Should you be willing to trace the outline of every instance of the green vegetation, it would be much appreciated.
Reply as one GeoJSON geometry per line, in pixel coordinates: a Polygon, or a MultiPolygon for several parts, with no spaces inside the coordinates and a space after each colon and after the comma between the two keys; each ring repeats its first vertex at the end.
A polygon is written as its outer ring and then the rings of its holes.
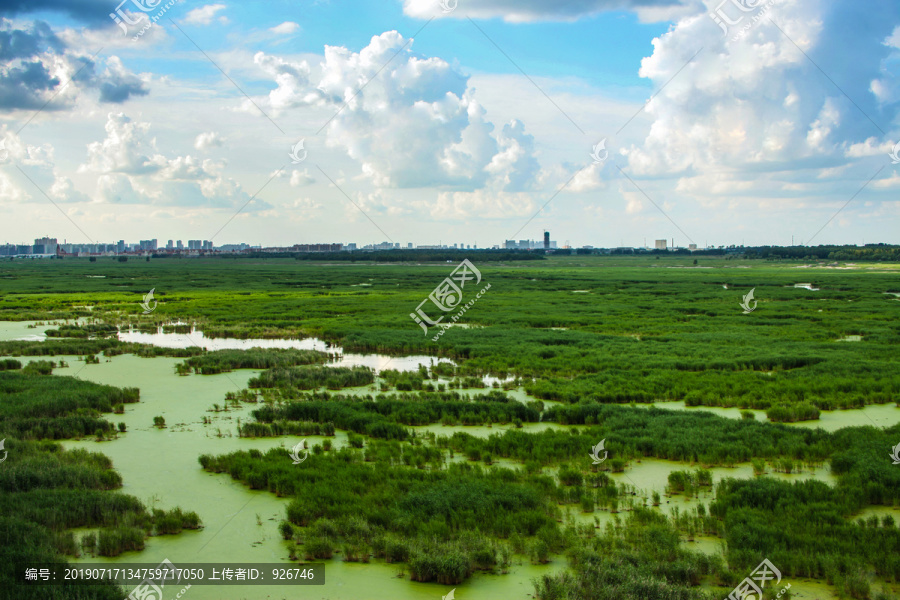
{"type": "Polygon", "coordinates": [[[584,455],[584,451],[604,438],[612,457],[630,459],[652,457],[675,461],[696,462],[706,465],[732,465],[758,457],[769,458],[784,456],[808,462],[823,462],[830,454],[832,443],[828,434],[820,430],[801,429],[755,421],[724,419],[710,413],[663,410],[652,407],[645,409],[593,404],[584,404],[573,406],[556,406],[545,411],[542,420],[573,424],[593,423],[598,426],[567,432],[548,430],[535,435],[512,430],[482,440],[459,432],[449,439],[451,446],[461,450],[475,446],[496,455],[524,460],[530,459],[544,463],[556,460],[566,460],[584,455]]]}
{"type": "Polygon", "coordinates": [[[33,361],[29,363],[22,369],[22,373],[26,375],[50,375],[55,365],[52,361],[33,361]]]}
{"type": "MultiPolygon", "coordinates": [[[[326,455],[317,446],[303,469],[294,469],[281,450],[240,452],[218,457],[202,456],[200,465],[212,472],[226,472],[250,486],[293,498],[287,512],[291,539],[304,541],[298,552],[309,559],[329,557],[339,548],[348,560],[367,560],[368,554],[407,564],[412,579],[457,583],[480,569],[501,569],[504,553],[523,554],[540,563],[555,553],[566,552],[572,571],[535,582],[540,598],[646,597],[642,593],[668,598],[705,597],[697,588],[703,579],[732,588],[766,556],[787,576],[823,578],[851,598],[869,598],[869,570],[884,580],[900,579],[900,532],[891,519],[853,522],[853,514],[868,504],[900,504],[900,475],[881,454],[900,429],[851,428],[832,433],[745,420],[731,420],[708,414],[598,405],[598,424],[585,430],[528,432],[511,430],[482,439],[459,432],[447,437],[410,438],[410,443],[371,441],[363,451],[354,445],[326,455]],[[703,504],[688,513],[675,512],[671,519],[644,509],[651,495],[625,484],[616,485],[605,472],[597,472],[586,458],[586,449],[603,436],[613,457],[600,468],[623,469],[612,464],[620,455],[630,459],[675,454],[679,459],[717,464],[762,457],[789,473],[795,461],[818,464],[829,459],[839,480],[836,488],[817,481],[784,482],[765,477],[746,480],[725,479],[715,487],[715,498],[707,512],[703,504]],[[609,528],[599,537],[569,525],[559,525],[559,505],[577,507],[581,512],[631,510],[627,524],[609,528]],[[679,549],[679,532],[692,538],[698,532],[726,539],[727,563],[679,549]],[[445,462],[448,449],[489,465],[494,455],[524,461],[522,471],[445,462]],[[558,466],[555,479],[541,473],[541,464],[558,466]]],[[[668,493],[691,496],[714,489],[710,470],[672,471],[668,478],[668,493]]],[[[303,401],[278,407],[291,412],[315,401],[303,401]]],[[[658,506],[661,498],[655,492],[652,505],[658,506]]]]}
{"type": "Polygon", "coordinates": [[[297,390],[311,390],[323,387],[334,390],[346,387],[356,387],[368,385],[374,382],[374,373],[371,369],[364,367],[278,367],[272,368],[249,380],[248,384],[249,388],[278,388],[288,397],[296,394],[297,390]]]}
{"type": "Polygon", "coordinates": [[[853,520],[852,516],[867,505],[896,506],[900,501],[900,472],[884,457],[885,451],[900,434],[900,427],[895,426],[887,430],[865,427],[841,429],[834,434],[834,447],[838,449],[831,458],[832,471],[840,477],[836,488],[817,481],[789,483],[763,478],[746,481],[726,480],[717,486],[716,499],[710,507],[710,517],[724,522],[725,538],[729,546],[729,564],[733,567],[754,567],[761,551],[787,576],[823,579],[836,587],[846,597],[863,599],[871,596],[869,573],[888,581],[900,581],[900,531],[891,517],[853,520]]]}
{"type": "Polygon", "coordinates": [[[261,436],[286,434],[307,435],[313,433],[308,424],[331,424],[339,428],[376,438],[407,439],[409,431],[400,425],[414,426],[434,423],[476,425],[487,423],[508,423],[517,419],[526,422],[538,422],[541,414],[534,408],[512,400],[502,393],[494,392],[471,401],[454,392],[406,394],[370,396],[332,395],[326,392],[306,394],[298,401],[262,407],[252,412],[256,422],[245,423],[240,429],[242,436],[261,436]]]}
{"type": "Polygon", "coordinates": [[[63,325],[56,329],[50,329],[45,331],[45,335],[50,338],[80,338],[103,337],[115,336],[118,332],[118,327],[104,323],[91,323],[83,325],[63,325]]]}
{"type": "MultiPolygon", "coordinates": [[[[466,465],[450,465],[444,470],[409,469],[395,464],[415,464],[418,458],[416,446],[382,443],[369,452],[347,449],[328,454],[313,454],[300,469],[295,469],[282,450],[239,452],[220,457],[202,456],[199,461],[206,470],[226,473],[256,488],[294,497],[287,509],[287,521],[299,528],[305,554],[313,558],[328,558],[336,547],[344,549],[344,560],[368,560],[369,553],[392,562],[408,562],[413,580],[457,584],[477,570],[494,570],[505,553],[504,543],[490,538],[517,536],[545,541],[552,550],[561,550],[554,519],[558,513],[545,490],[556,488],[551,479],[503,469],[486,470],[466,465]]],[[[432,455],[432,460],[440,461],[440,452],[432,455]]]]}
{"type": "Polygon", "coordinates": [[[623,525],[607,528],[604,534],[580,542],[568,553],[572,572],[554,576],[545,575],[535,582],[535,595],[542,600],[645,600],[649,598],[664,600],[712,600],[720,597],[716,594],[696,589],[704,576],[722,573],[723,567],[718,558],[681,549],[679,535],[663,516],[650,510],[639,508],[630,514],[623,525]]]}
{"type": "MultiPolygon", "coordinates": [[[[766,410],[805,402],[821,411],[897,401],[900,392],[900,357],[893,350],[900,341],[900,334],[890,313],[897,300],[896,265],[879,263],[877,268],[827,269],[813,260],[779,263],[704,256],[702,268],[694,267],[691,256],[659,255],[652,257],[555,256],[546,260],[506,262],[514,257],[474,253],[470,256],[492,288],[488,295],[464,315],[477,328],[454,328],[435,343],[407,316],[449,272],[454,265],[348,264],[335,268],[313,262],[274,258],[170,260],[119,263],[105,260],[13,261],[0,264],[5,289],[0,294],[0,318],[22,319],[85,316],[113,325],[163,323],[176,318],[196,323],[207,336],[264,337],[317,336],[351,351],[439,355],[458,360],[460,377],[513,374],[525,378],[527,392],[546,400],[611,403],[683,400],[690,405],[734,406],[766,410]],[[150,318],[139,315],[139,299],[154,286],[161,303],[150,318]],[[739,307],[742,295],[754,287],[759,308],[747,316],[739,307]],[[817,291],[795,288],[795,283],[813,280],[817,291]],[[861,336],[858,343],[835,343],[846,336],[861,336]],[[33,282],[40,275],[42,288],[36,292],[33,282]],[[100,272],[105,278],[84,277],[100,272]]],[[[21,353],[30,342],[5,342],[0,347],[7,355],[21,353]]],[[[96,354],[108,340],[83,340],[83,354],[96,354]]],[[[788,419],[815,418],[806,408],[803,415],[782,415],[788,419]]],[[[418,389],[411,380],[400,391],[418,389]]]]}
{"type": "Polygon", "coordinates": [[[324,363],[329,358],[327,354],[309,350],[283,349],[269,349],[254,348],[247,350],[222,350],[208,352],[194,356],[183,362],[183,369],[190,369],[199,374],[214,374],[226,372],[236,369],[270,369],[278,367],[282,368],[298,365],[307,365],[324,363]]]}
{"type": "Polygon", "coordinates": [[[22,364],[20,361],[13,359],[0,359],[0,371],[11,370],[17,370],[22,368],[22,364]]]}
{"type": "MultiPolygon", "coordinates": [[[[302,465],[294,465],[283,448],[200,457],[202,467],[291,500],[278,531],[293,558],[397,562],[412,580],[456,584],[481,571],[504,573],[514,560],[542,564],[566,556],[569,569],[533,582],[540,600],[722,598],[766,556],[789,578],[816,578],[832,585],[842,598],[888,598],[874,588],[900,581],[900,532],[892,518],[858,517],[865,508],[900,505],[900,470],[888,459],[900,430],[859,427],[830,432],[785,424],[818,419],[825,412],[900,401],[900,329],[896,322],[898,265],[881,262],[852,266],[813,259],[893,261],[895,247],[751,249],[750,259],[669,253],[639,256],[471,254],[491,291],[464,315],[471,328],[453,327],[436,344],[408,316],[456,264],[398,264],[399,254],[134,261],[72,260],[0,262],[0,319],[91,318],[84,326],[60,325],[45,342],[1,342],[4,356],[83,356],[86,363],[123,353],[185,357],[176,372],[206,374],[245,368],[265,370],[227,400],[255,402],[252,419],[237,422],[240,436],[323,435],[302,465]],[[176,332],[195,325],[207,336],[278,338],[315,336],[348,351],[431,355],[437,364],[411,372],[331,367],[327,353],[289,350],[218,351],[153,348],[102,337],[117,326],[176,332]],[[652,458],[683,462],[653,490],[636,489],[628,477],[641,461],[652,458]],[[679,400],[690,406],[740,407],[742,419],[725,419],[706,413],[624,405],[679,400]],[[726,541],[725,560],[685,551],[679,541],[701,534],[726,541]],[[437,424],[499,426],[494,435],[449,434],[415,433],[412,427],[437,424]],[[713,483],[709,468],[748,462],[755,477],[713,483]],[[160,302],[153,315],[142,315],[137,302],[153,287],[160,302]],[[809,468],[830,465],[833,486],[806,478],[809,468]],[[484,387],[485,374],[503,379],[488,394],[471,395],[454,390],[484,387]],[[610,459],[594,466],[587,453],[602,439],[610,459]],[[753,288],[759,308],[745,315],[738,303],[753,288]],[[690,505],[660,508],[665,494],[692,498],[690,505]],[[507,392],[520,387],[543,402],[518,402],[507,392]],[[372,385],[373,395],[319,391],[372,385]],[[543,431],[526,425],[540,422],[557,424],[543,431]],[[770,423],[746,410],[765,410],[770,423]],[[348,431],[346,447],[335,434],[348,431]],[[345,261],[338,267],[315,260],[345,261]]],[[[147,511],[128,500],[116,500],[98,536],[76,540],[65,533],[89,509],[117,496],[118,476],[100,459],[46,450],[59,465],[29,471],[25,481],[49,482],[22,522],[1,524],[6,539],[33,539],[47,556],[140,548],[145,536],[198,526],[191,513],[147,511]]],[[[52,375],[53,363],[7,360],[0,367],[0,432],[20,461],[24,447],[45,438],[116,435],[101,413],[124,411],[128,393],[52,375]]],[[[8,522],[19,504],[0,511],[8,522]]]]}
{"type": "Polygon", "coordinates": [[[0,407],[0,429],[22,439],[58,439],[87,436],[97,432],[114,433],[114,425],[100,417],[100,413],[111,413],[115,404],[139,402],[139,392],[137,388],[118,388],[96,384],[69,377],[60,377],[29,373],[10,371],[0,372],[0,393],[3,397],[0,407]]]}
{"type": "Polygon", "coordinates": [[[164,356],[183,357],[194,356],[206,351],[199,347],[177,348],[165,348],[139,344],[121,342],[116,339],[79,339],[57,338],[44,341],[12,341],[0,342],[0,354],[15,356],[48,356],[75,355],[94,356],[101,353],[108,357],[128,353],[144,357],[164,356]]]}
{"type": "Polygon", "coordinates": [[[97,556],[113,557],[130,550],[143,550],[147,536],[179,533],[184,529],[197,529],[201,526],[198,514],[177,509],[148,511],[137,498],[114,491],[123,484],[107,456],[82,450],[64,450],[59,444],[46,440],[114,431],[111,424],[99,418],[99,412],[110,412],[113,402],[136,402],[138,395],[137,389],[119,389],[70,378],[2,371],[0,379],[3,400],[0,404],[0,439],[4,439],[5,456],[0,471],[0,561],[5,567],[0,570],[0,597],[33,600],[50,598],[112,600],[121,600],[125,593],[116,585],[70,586],[64,588],[18,587],[13,584],[11,567],[26,562],[65,563],[64,556],[81,556],[82,552],[97,556]],[[78,541],[70,530],[83,527],[99,529],[78,541]]]}

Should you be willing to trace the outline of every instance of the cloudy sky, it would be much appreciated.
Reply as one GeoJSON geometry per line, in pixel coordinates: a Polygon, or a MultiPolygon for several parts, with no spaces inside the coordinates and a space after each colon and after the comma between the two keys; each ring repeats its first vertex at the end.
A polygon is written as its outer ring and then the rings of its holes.
{"type": "Polygon", "coordinates": [[[0,242],[25,242],[44,234],[71,242],[193,239],[273,245],[309,242],[500,244],[506,239],[539,239],[546,228],[560,244],[605,246],[638,245],[663,237],[682,245],[829,243],[897,242],[900,229],[900,167],[890,156],[900,138],[900,4],[893,0],[490,0],[223,0],[210,3],[180,0],[8,0],[0,8],[0,242]]]}

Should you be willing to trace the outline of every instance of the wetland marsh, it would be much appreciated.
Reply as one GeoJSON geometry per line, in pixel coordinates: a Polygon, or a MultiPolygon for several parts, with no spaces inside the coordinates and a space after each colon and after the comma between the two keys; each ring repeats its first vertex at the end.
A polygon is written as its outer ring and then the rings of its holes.
{"type": "MultiPolygon", "coordinates": [[[[61,429],[75,417],[93,419],[91,428],[52,436],[58,453],[102,453],[121,483],[104,492],[132,497],[149,511],[196,512],[202,526],[165,534],[152,523],[131,516],[105,523],[4,516],[46,530],[47,552],[74,562],[325,562],[326,585],[299,588],[303,597],[343,600],[444,597],[452,588],[460,599],[590,597],[611,582],[591,574],[600,571],[616,579],[619,598],[643,598],[639,581],[648,578],[671,598],[723,597],[765,556],[792,584],[792,598],[874,598],[896,593],[900,548],[895,508],[900,500],[900,477],[888,457],[900,434],[896,268],[888,264],[858,272],[808,265],[802,281],[814,281],[815,291],[796,287],[796,264],[704,259],[696,270],[686,260],[557,257],[528,263],[479,265],[491,292],[436,344],[408,316],[446,266],[343,264],[340,268],[290,260],[0,263],[0,357],[20,366],[0,373],[7,389],[40,389],[50,377],[73,394],[84,383],[138,390],[140,397],[107,410],[100,404],[52,408],[61,429]],[[83,537],[130,522],[147,523],[142,548],[110,555],[82,550],[83,537]],[[741,314],[739,290],[755,287],[760,306],[752,315],[741,314]],[[157,289],[158,309],[142,315],[138,300],[150,288],[157,289]],[[292,466],[287,450],[305,439],[310,458],[292,466]],[[610,459],[596,463],[590,452],[603,439],[610,459]]],[[[0,484],[9,497],[50,491],[50,483],[21,483],[35,465],[15,453],[42,439],[17,405],[0,415],[10,460],[0,465],[0,484]]],[[[298,587],[191,587],[191,598],[295,598],[298,587]]]]}

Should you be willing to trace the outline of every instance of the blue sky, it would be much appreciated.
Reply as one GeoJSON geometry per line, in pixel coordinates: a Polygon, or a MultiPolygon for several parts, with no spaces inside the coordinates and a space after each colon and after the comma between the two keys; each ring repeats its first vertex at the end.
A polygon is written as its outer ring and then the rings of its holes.
{"type": "Polygon", "coordinates": [[[302,242],[461,242],[488,247],[513,237],[538,239],[545,227],[560,244],[614,246],[674,237],[678,244],[752,244],[897,242],[900,176],[891,155],[900,137],[900,6],[887,0],[860,5],[849,0],[518,0],[446,1],[445,12],[436,0],[329,2],[179,2],[140,38],[131,38],[146,20],[136,1],[154,16],[165,2],[129,0],[125,16],[139,22],[126,37],[108,16],[118,5],[99,0],[37,0],[0,6],[0,53],[6,61],[0,73],[0,241],[21,242],[43,234],[78,241],[210,238],[217,243],[288,244],[302,242]],[[718,10],[736,23],[725,36],[708,14],[718,10]],[[305,155],[295,164],[289,152],[302,139],[305,155]]]}

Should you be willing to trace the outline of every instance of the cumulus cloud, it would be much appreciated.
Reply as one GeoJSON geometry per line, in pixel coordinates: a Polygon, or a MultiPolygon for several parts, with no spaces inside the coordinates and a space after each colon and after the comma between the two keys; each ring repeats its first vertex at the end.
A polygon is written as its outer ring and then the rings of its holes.
{"type": "MultiPolygon", "coordinates": [[[[79,168],[80,173],[98,173],[97,188],[98,199],[103,202],[142,203],[160,205],[231,207],[243,205],[249,198],[238,183],[223,175],[226,165],[223,161],[185,156],[168,157],[157,150],[155,140],[150,137],[150,123],[135,122],[123,113],[109,113],[105,127],[106,136],[104,140],[88,144],[88,161],[79,168]]],[[[257,199],[251,206],[251,210],[261,210],[271,206],[267,203],[257,199]]]]}
{"type": "Polygon", "coordinates": [[[110,56],[102,64],[81,53],[71,50],[44,22],[36,22],[26,27],[18,28],[5,19],[0,24],[0,55],[5,63],[0,68],[0,110],[42,109],[51,111],[71,108],[82,89],[94,89],[99,91],[99,101],[107,103],[122,103],[134,96],[148,95],[149,91],[144,81],[126,69],[118,57],[110,56]]]}
{"type": "MultiPolygon", "coordinates": [[[[403,0],[403,9],[405,14],[412,17],[426,19],[438,16],[485,19],[499,18],[512,23],[543,21],[573,21],[608,11],[635,11],[644,21],[657,21],[668,20],[693,11],[697,0],[557,0],[551,3],[544,0],[483,0],[467,3],[465,10],[453,10],[445,13],[437,0],[403,0]]],[[[453,6],[453,2],[448,2],[448,6],[453,6]]]]}
{"type": "Polygon", "coordinates": [[[204,151],[214,147],[222,147],[224,140],[217,132],[205,132],[198,135],[195,140],[194,147],[198,150],[204,151]]]}
{"type": "MultiPolygon", "coordinates": [[[[534,190],[540,169],[533,139],[521,121],[513,120],[496,131],[468,84],[468,77],[440,58],[416,56],[410,49],[411,41],[392,30],[373,37],[368,45],[357,53],[342,47],[326,46],[320,72],[314,77],[308,63],[287,60],[260,52],[255,57],[256,64],[275,81],[277,87],[256,102],[277,114],[296,108],[323,107],[336,114],[326,127],[328,147],[340,149],[359,164],[362,176],[378,188],[417,188],[435,186],[463,194],[487,187],[497,193],[514,194],[534,190]],[[365,85],[378,74],[378,85],[365,85]]],[[[256,114],[254,105],[247,101],[243,108],[256,114]]],[[[462,196],[448,194],[445,203],[462,196]]],[[[494,195],[487,195],[476,201],[487,202],[494,195]]]]}
{"type": "MultiPolygon", "coordinates": [[[[852,102],[838,88],[857,91],[870,88],[870,82],[896,79],[899,65],[886,59],[895,51],[900,6],[887,0],[875,0],[865,11],[853,10],[853,0],[836,0],[832,2],[778,2],[766,13],[778,26],[765,17],[752,24],[751,15],[737,26],[753,25],[742,38],[735,40],[733,30],[726,37],[705,11],[680,20],[668,32],[653,40],[654,53],[642,61],[640,74],[662,90],[645,108],[651,124],[643,142],[622,150],[633,174],[650,177],[680,176],[679,191],[696,194],[739,193],[749,188],[793,191],[807,179],[815,182],[817,173],[836,174],[841,167],[885,149],[892,137],[888,129],[896,121],[898,105],[882,105],[876,94],[854,93],[852,102]],[[824,77],[818,66],[835,74],[835,84],[824,77]],[[842,64],[854,64],[853,69],[840,69],[842,64]]],[[[704,0],[707,11],[715,10],[718,0],[704,0]]],[[[825,181],[819,191],[828,192],[825,181]]]]}
{"type": "Polygon", "coordinates": [[[133,96],[145,96],[149,94],[149,90],[142,79],[125,68],[119,58],[111,55],[106,62],[106,68],[103,73],[92,80],[100,91],[100,102],[121,104],[133,96]]]}
{"type": "MultiPolygon", "coordinates": [[[[223,4],[210,4],[192,10],[188,12],[184,19],[185,23],[196,25],[210,25],[215,18],[218,12],[223,10],[227,7],[223,4]]],[[[227,18],[221,17],[219,22],[227,22],[227,18]]]]}

